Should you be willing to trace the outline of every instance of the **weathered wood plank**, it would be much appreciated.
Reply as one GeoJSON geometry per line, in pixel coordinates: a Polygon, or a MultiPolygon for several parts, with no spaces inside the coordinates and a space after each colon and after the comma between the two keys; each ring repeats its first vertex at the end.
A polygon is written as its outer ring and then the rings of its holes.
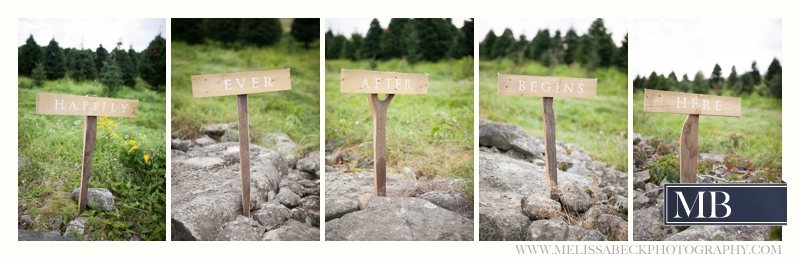
{"type": "Polygon", "coordinates": [[[196,75],[191,76],[193,93],[194,98],[236,95],[267,92],[291,90],[291,82],[290,69],[284,69],[235,73],[196,75]]]}
{"type": "Polygon", "coordinates": [[[569,98],[595,98],[596,94],[597,82],[597,78],[570,78],[552,77],[536,76],[500,74],[498,74],[498,95],[523,96],[531,96],[569,98]]]}
{"type": "Polygon", "coordinates": [[[370,93],[393,94],[427,94],[428,88],[428,74],[419,74],[386,72],[341,69],[341,93],[370,93]]]}
{"type": "Polygon", "coordinates": [[[699,157],[698,148],[699,115],[694,114],[690,114],[685,121],[681,134],[680,153],[680,183],[696,183],[697,177],[697,162],[699,157]]]}
{"type": "Polygon", "coordinates": [[[543,106],[543,120],[544,124],[545,146],[546,178],[548,185],[548,194],[550,198],[557,201],[558,199],[558,189],[557,164],[556,145],[555,140],[556,140],[555,117],[553,106],[553,97],[543,97],[542,108],[543,106]]]}
{"type": "Polygon", "coordinates": [[[374,162],[374,169],[375,173],[374,180],[374,196],[386,196],[386,134],[385,130],[386,124],[386,116],[389,104],[390,104],[395,94],[388,94],[385,100],[380,100],[377,94],[370,94],[369,97],[370,106],[373,114],[373,123],[374,162]]]}
{"type": "Polygon", "coordinates": [[[245,94],[237,95],[238,111],[239,142],[241,184],[242,186],[242,194],[243,216],[250,217],[250,178],[249,147],[249,133],[248,110],[248,96],[245,94]]]}
{"type": "Polygon", "coordinates": [[[644,106],[645,112],[673,113],[707,115],[737,117],[741,117],[741,99],[739,98],[687,93],[679,92],[662,91],[649,89],[645,89],[645,95],[644,106]]]}
{"type": "Polygon", "coordinates": [[[57,94],[37,93],[36,106],[36,114],[59,115],[99,116],[136,117],[138,110],[138,100],[134,100],[107,98],[92,96],[81,96],[57,94]]]}
{"type": "Polygon", "coordinates": [[[79,192],[79,198],[78,215],[85,211],[88,200],[88,184],[91,174],[91,164],[95,146],[97,129],[97,116],[86,116],[84,120],[83,148],[81,178],[79,192]]]}

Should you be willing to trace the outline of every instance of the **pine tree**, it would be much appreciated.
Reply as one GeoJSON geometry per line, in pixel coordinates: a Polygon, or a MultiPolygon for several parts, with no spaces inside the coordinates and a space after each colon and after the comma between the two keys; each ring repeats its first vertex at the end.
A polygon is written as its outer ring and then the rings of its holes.
{"type": "Polygon", "coordinates": [[[564,60],[567,64],[571,64],[576,61],[576,51],[578,48],[578,42],[579,38],[577,34],[573,28],[570,28],[566,34],[563,41],[566,46],[564,60]]]}
{"type": "Polygon", "coordinates": [[[96,70],[99,74],[101,70],[102,71],[103,66],[108,58],[109,57],[109,53],[100,43],[100,46],[96,49],[94,59],[96,70]]]}
{"type": "Polygon", "coordinates": [[[389,23],[380,43],[381,50],[387,58],[400,58],[404,56],[404,49],[405,51],[403,33],[405,26],[409,23],[410,19],[406,18],[392,18],[389,23]]]}
{"type": "Polygon", "coordinates": [[[347,40],[345,36],[341,35],[337,35],[332,38],[330,45],[326,45],[326,59],[341,59],[345,58],[343,55],[344,50],[347,40]]]}
{"type": "Polygon", "coordinates": [[[514,39],[513,33],[510,29],[506,28],[501,36],[497,38],[497,39],[492,47],[491,55],[490,55],[492,59],[496,59],[503,58],[505,53],[505,50],[515,42],[515,37],[514,39]]]}
{"type": "Polygon", "coordinates": [[[449,44],[454,40],[450,35],[450,30],[444,19],[438,18],[417,18],[412,21],[413,25],[419,38],[420,51],[422,55],[423,60],[431,61],[435,62],[445,57],[448,52],[450,46],[449,44]]]}
{"type": "Polygon", "coordinates": [[[149,44],[147,48],[142,53],[139,74],[142,79],[149,84],[151,90],[160,91],[165,91],[166,81],[166,40],[158,34],[149,44]]]}
{"type": "Polygon", "coordinates": [[[97,73],[94,62],[92,58],[91,50],[79,50],[77,51],[72,51],[70,55],[69,68],[69,77],[76,81],[80,81],[93,80],[97,77],[97,73]]]}
{"type": "Polygon", "coordinates": [[[774,97],[780,99],[782,99],[782,77],[781,73],[777,73],[772,76],[768,82],[769,82],[769,93],[774,97]]]}
{"type": "Polygon", "coordinates": [[[248,18],[246,19],[241,19],[240,24],[240,30],[238,34],[241,41],[247,44],[252,44],[258,46],[270,46],[279,42],[282,36],[283,32],[279,19],[275,18],[248,18]]]}
{"type": "Polygon", "coordinates": [[[203,33],[204,19],[198,18],[171,18],[171,27],[170,36],[173,41],[183,41],[191,45],[203,43],[205,39],[205,35],[203,33]]]}
{"type": "Polygon", "coordinates": [[[525,35],[520,35],[520,40],[512,43],[505,51],[504,56],[505,56],[513,61],[518,65],[522,65],[529,45],[525,35]]]}
{"type": "Polygon", "coordinates": [[[117,65],[115,59],[111,58],[106,61],[103,67],[103,70],[100,74],[99,82],[104,86],[105,91],[105,95],[109,97],[115,97],[117,92],[121,87],[123,82],[121,69],[117,65]]]}
{"type": "Polygon", "coordinates": [[[205,18],[203,26],[203,34],[209,39],[223,43],[225,46],[236,41],[241,37],[238,28],[242,31],[257,30],[256,26],[246,26],[240,22],[247,19],[225,18],[205,18]]]}
{"type": "Polygon", "coordinates": [[[131,87],[135,86],[135,72],[133,64],[126,50],[121,49],[122,42],[118,42],[117,47],[112,51],[113,57],[110,59],[114,59],[116,64],[120,70],[122,81],[122,85],[126,86],[131,87]]]}
{"type": "Polygon", "coordinates": [[[621,46],[618,50],[616,56],[615,54],[616,60],[615,65],[622,71],[627,71],[628,69],[628,38],[628,34],[626,33],[622,42],[621,46]]]}
{"type": "Polygon", "coordinates": [[[460,58],[470,56],[470,57],[474,55],[474,23],[472,19],[468,19],[464,21],[460,31],[458,42],[458,49],[456,58],[460,58]]]}
{"type": "Polygon", "coordinates": [[[357,33],[353,33],[350,39],[347,43],[344,49],[344,58],[351,60],[357,60],[361,59],[360,50],[363,43],[363,36],[357,33]]]}
{"type": "Polygon", "coordinates": [[[491,50],[497,38],[496,34],[490,28],[490,30],[484,38],[484,39],[479,45],[479,56],[482,58],[486,58],[491,59],[491,50]]]}
{"type": "Polygon", "coordinates": [[[752,90],[754,85],[751,73],[743,73],[741,77],[740,75],[741,94],[748,94],[752,93],[752,90]]]}
{"type": "Polygon", "coordinates": [[[780,63],[777,59],[778,58],[774,58],[772,62],[770,64],[764,77],[764,80],[767,85],[772,89],[772,85],[771,81],[776,75],[781,74],[782,74],[782,67],[780,63]]]}
{"type": "Polygon", "coordinates": [[[292,23],[291,28],[291,36],[296,40],[302,42],[305,49],[309,49],[309,43],[319,39],[320,19],[318,18],[295,18],[292,23]]]}
{"type": "Polygon", "coordinates": [[[131,44],[128,50],[128,57],[130,58],[134,68],[133,73],[134,71],[134,78],[139,76],[138,75],[139,57],[139,55],[133,48],[131,44]]]}
{"type": "Polygon", "coordinates": [[[658,90],[659,78],[657,74],[653,71],[650,75],[645,83],[645,88],[648,89],[654,89],[658,90]]]}
{"type": "Polygon", "coordinates": [[[548,29],[544,29],[537,32],[537,33],[531,41],[531,45],[529,49],[527,57],[533,60],[541,61],[543,54],[551,48],[552,42],[549,31],[548,29]]]}
{"type": "Polygon", "coordinates": [[[43,60],[41,48],[35,41],[31,34],[25,44],[20,47],[18,57],[18,74],[25,76],[32,76],[32,72],[35,67],[43,60]]]}
{"type": "Polygon", "coordinates": [[[380,46],[383,34],[384,31],[379,22],[375,17],[370,24],[370,27],[367,32],[362,45],[361,46],[360,53],[362,54],[362,58],[371,59],[380,59],[383,57],[380,46]]]}
{"type": "Polygon", "coordinates": [[[750,74],[751,78],[753,81],[753,85],[757,85],[761,83],[761,77],[760,72],[757,67],[756,61],[754,60],[751,64],[751,70],[750,74]]]}
{"type": "Polygon", "coordinates": [[[62,78],[66,75],[66,57],[61,49],[55,39],[51,39],[50,43],[48,45],[45,49],[45,55],[43,60],[47,74],[47,80],[54,80],[62,78]]]}
{"type": "Polygon", "coordinates": [[[603,20],[600,17],[591,24],[589,29],[588,34],[591,39],[591,43],[599,56],[599,62],[598,66],[603,67],[608,67],[612,65],[614,61],[614,57],[616,53],[617,48],[613,41],[611,34],[607,33],[607,29],[605,28],[603,20]]]}
{"type": "Polygon", "coordinates": [[[36,87],[40,87],[44,85],[44,83],[47,78],[45,67],[43,62],[39,62],[32,71],[32,75],[31,76],[34,82],[34,86],[36,87]]]}
{"type": "Polygon", "coordinates": [[[666,79],[667,89],[667,90],[672,89],[677,89],[679,83],[676,75],[673,70],[668,76],[666,79]]]}
{"type": "Polygon", "coordinates": [[[422,58],[422,53],[419,48],[420,48],[420,40],[418,32],[413,19],[410,23],[408,23],[404,29],[404,41],[403,45],[405,46],[405,58],[413,70],[414,65],[419,62],[422,58]]]}
{"type": "Polygon", "coordinates": [[[644,87],[641,87],[642,82],[642,78],[637,74],[632,83],[633,88],[636,89],[640,89],[644,87]]]}
{"type": "Polygon", "coordinates": [[[736,65],[732,66],[731,71],[728,77],[727,81],[727,85],[726,85],[728,89],[734,91],[735,95],[738,95],[738,92],[742,90],[741,89],[737,89],[737,83],[739,83],[739,77],[735,66],[736,65]]]}
{"type": "Polygon", "coordinates": [[[698,71],[695,76],[693,81],[692,88],[692,92],[694,93],[703,94],[707,94],[709,90],[709,82],[706,81],[704,75],[702,71],[698,71]]]}
{"type": "Polygon", "coordinates": [[[721,94],[721,90],[724,82],[724,79],[721,73],[721,67],[717,64],[715,64],[715,66],[712,71],[711,77],[709,81],[710,86],[712,90],[716,92],[719,96],[721,94]]]}
{"type": "Polygon", "coordinates": [[[690,92],[692,88],[692,83],[689,79],[687,74],[684,74],[681,80],[678,85],[678,91],[683,92],[690,92]]]}

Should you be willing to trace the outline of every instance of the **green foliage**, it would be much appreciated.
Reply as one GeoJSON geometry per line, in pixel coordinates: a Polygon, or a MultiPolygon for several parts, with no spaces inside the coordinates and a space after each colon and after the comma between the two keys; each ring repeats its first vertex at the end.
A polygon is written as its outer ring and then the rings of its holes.
{"type": "Polygon", "coordinates": [[[567,64],[571,64],[576,61],[576,52],[578,48],[578,43],[579,37],[573,28],[570,28],[564,37],[563,41],[566,46],[564,60],[567,64]]]}
{"type": "MultiPolygon", "coordinates": [[[[283,32],[281,25],[280,20],[276,18],[247,18],[247,19],[231,19],[225,23],[229,25],[228,30],[231,30],[230,28],[240,28],[239,31],[238,36],[243,43],[258,46],[270,46],[280,42],[283,32]],[[242,20],[240,27],[238,25],[238,20],[242,20]]],[[[232,35],[230,42],[231,42],[237,39],[236,35],[232,35]]],[[[318,39],[318,29],[316,33],[318,39]]],[[[236,30],[232,30],[232,31],[236,32],[236,30]]]]}
{"type": "Polygon", "coordinates": [[[118,92],[123,84],[123,77],[122,72],[116,61],[113,59],[108,59],[103,66],[103,70],[100,74],[99,78],[99,82],[103,85],[105,94],[103,95],[110,97],[115,97],[117,92],[118,92]]]}
{"type": "Polygon", "coordinates": [[[655,138],[650,141],[650,146],[654,149],[655,153],[662,156],[668,154],[673,153],[673,146],[667,141],[659,138],[655,138]]]}
{"type": "Polygon", "coordinates": [[[103,67],[109,56],[109,52],[100,44],[100,46],[96,49],[94,59],[96,70],[99,74],[102,70],[103,72],[103,67]]]}
{"type": "Polygon", "coordinates": [[[121,74],[122,85],[132,87],[135,85],[136,81],[135,82],[136,74],[135,69],[132,61],[128,55],[128,52],[120,48],[121,42],[119,42],[116,48],[112,51],[112,55],[111,59],[115,60],[116,65],[118,66],[121,74]]]}
{"type": "Polygon", "coordinates": [[[326,48],[325,55],[326,59],[337,59],[344,58],[343,54],[347,41],[346,37],[342,35],[337,35],[332,37],[329,45],[326,41],[326,48]]]}
{"type": "Polygon", "coordinates": [[[659,157],[653,160],[648,166],[651,181],[658,183],[666,177],[667,181],[671,183],[680,183],[680,168],[679,170],[680,163],[679,159],[673,154],[668,155],[659,157]]]}
{"type": "Polygon", "coordinates": [[[782,73],[782,67],[779,60],[775,57],[772,62],[770,64],[765,75],[764,76],[764,80],[767,85],[771,85],[772,81],[773,78],[778,75],[782,73]]]}
{"type": "Polygon", "coordinates": [[[246,20],[254,22],[240,26],[240,23],[245,19],[229,18],[206,18],[203,22],[203,34],[207,39],[220,42],[226,45],[237,41],[241,36],[244,42],[250,42],[253,40],[248,37],[252,35],[255,37],[263,36],[256,32],[249,34],[253,31],[261,28],[260,24],[255,24],[259,21],[264,19],[248,19],[246,20]]]}
{"type": "Polygon", "coordinates": [[[751,70],[750,74],[751,78],[753,81],[753,85],[757,85],[761,83],[761,77],[760,72],[757,67],[757,62],[754,60],[751,64],[751,70]]]}
{"type": "Polygon", "coordinates": [[[769,92],[771,96],[780,99],[782,98],[782,77],[780,73],[775,75],[770,79],[769,84],[769,92]]]}
{"type": "Polygon", "coordinates": [[[69,68],[69,76],[73,79],[79,81],[93,80],[97,78],[97,73],[94,62],[93,63],[91,50],[77,50],[70,53],[69,68]]]}
{"type": "Polygon", "coordinates": [[[350,40],[345,46],[342,58],[348,59],[353,61],[361,59],[360,49],[364,39],[361,35],[357,33],[353,33],[350,40]]]}
{"type": "Polygon", "coordinates": [[[378,59],[383,57],[380,44],[382,39],[383,34],[383,30],[378,20],[374,18],[371,23],[363,42],[360,51],[362,58],[371,59],[378,59]]]}
{"type": "Polygon", "coordinates": [[[205,37],[203,33],[203,29],[204,19],[198,18],[171,18],[171,29],[170,34],[172,41],[182,41],[187,43],[191,45],[203,43],[205,37]]]}
{"type": "Polygon", "coordinates": [[[446,57],[454,38],[450,29],[451,24],[444,19],[438,18],[417,18],[412,20],[411,25],[414,26],[420,40],[419,45],[423,60],[435,62],[446,57]]]}
{"type": "Polygon", "coordinates": [[[139,61],[139,53],[136,52],[131,45],[128,50],[128,56],[130,59],[133,66],[133,76],[134,78],[138,77],[139,61]]]}
{"type": "Polygon", "coordinates": [[[494,44],[491,49],[490,59],[495,59],[504,57],[507,49],[514,44],[515,40],[513,33],[510,29],[506,28],[500,37],[497,38],[494,44]]]}
{"type": "Polygon", "coordinates": [[[403,57],[405,54],[405,44],[404,31],[406,26],[410,23],[411,19],[407,18],[392,18],[380,43],[382,52],[389,57],[403,57]]]}
{"type": "Polygon", "coordinates": [[[158,34],[149,44],[147,48],[142,53],[139,69],[139,73],[142,79],[149,84],[151,90],[162,92],[166,90],[166,40],[158,34]]]}
{"type": "Polygon", "coordinates": [[[51,39],[50,43],[48,45],[45,49],[44,57],[43,60],[48,80],[54,80],[62,78],[66,75],[66,57],[63,51],[59,46],[55,39],[51,39]]]}
{"type": "Polygon", "coordinates": [[[422,58],[422,53],[420,49],[420,42],[421,40],[417,31],[417,27],[409,25],[404,30],[404,44],[406,52],[405,55],[405,59],[409,64],[413,68],[415,64],[419,62],[422,58]]]}
{"type": "Polygon", "coordinates": [[[303,42],[304,48],[308,48],[309,44],[314,41],[319,39],[320,19],[318,18],[295,18],[292,23],[291,28],[291,36],[298,41],[303,42]]]}
{"type": "Polygon", "coordinates": [[[468,56],[474,56],[474,22],[471,18],[467,20],[465,20],[459,32],[457,40],[458,51],[452,58],[459,59],[468,56]]]}
{"type": "Polygon", "coordinates": [[[490,28],[490,30],[484,38],[484,40],[480,43],[479,50],[479,54],[481,58],[486,59],[492,59],[491,52],[493,46],[497,39],[497,37],[495,33],[490,28]]]}
{"type": "Polygon", "coordinates": [[[18,74],[25,76],[32,76],[33,70],[41,62],[43,57],[40,46],[35,42],[34,38],[30,35],[25,44],[20,47],[18,51],[18,74]]]}
{"type": "Polygon", "coordinates": [[[616,53],[616,55],[614,56],[616,60],[614,65],[620,68],[620,70],[625,71],[627,70],[628,66],[628,34],[626,33],[620,47],[616,53]]]}
{"type": "Polygon", "coordinates": [[[647,157],[647,155],[645,151],[641,149],[634,149],[634,153],[633,157],[634,161],[634,167],[637,168],[641,168],[645,165],[647,157]]]}
{"type": "Polygon", "coordinates": [[[692,92],[694,93],[703,94],[707,94],[709,90],[709,84],[705,79],[703,73],[700,71],[698,71],[695,76],[693,81],[692,88],[692,92]]]}
{"type": "Polygon", "coordinates": [[[33,84],[35,87],[39,87],[43,86],[46,79],[46,72],[44,64],[40,62],[35,67],[32,72],[33,84]]]}
{"type": "Polygon", "coordinates": [[[722,76],[721,67],[717,64],[716,63],[712,71],[711,77],[708,82],[711,89],[719,95],[720,95],[724,82],[724,77],[722,76]]]}

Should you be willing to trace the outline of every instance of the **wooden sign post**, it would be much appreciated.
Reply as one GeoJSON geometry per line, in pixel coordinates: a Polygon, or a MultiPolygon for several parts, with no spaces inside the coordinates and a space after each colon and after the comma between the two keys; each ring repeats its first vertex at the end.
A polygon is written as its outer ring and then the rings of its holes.
{"type": "Polygon", "coordinates": [[[699,115],[703,115],[741,117],[741,99],[739,98],[665,91],[645,89],[645,93],[644,108],[645,112],[675,113],[684,114],[688,114],[687,118],[684,123],[681,133],[680,146],[680,179],[681,183],[696,183],[697,178],[698,146],[699,115]]]}
{"type": "Polygon", "coordinates": [[[396,94],[427,94],[428,86],[428,74],[417,74],[352,70],[342,69],[341,74],[341,93],[365,93],[369,94],[368,98],[373,115],[374,167],[375,174],[374,179],[374,196],[386,196],[386,148],[385,135],[386,117],[388,106],[396,94]],[[386,99],[380,100],[377,94],[387,94],[386,99]]]}
{"type": "Polygon", "coordinates": [[[225,74],[196,75],[191,76],[193,93],[194,98],[210,97],[236,95],[238,106],[238,117],[240,157],[240,169],[242,189],[243,216],[250,217],[250,181],[249,158],[249,133],[248,110],[247,106],[248,98],[248,94],[257,93],[291,90],[291,86],[290,69],[286,69],[225,74]]]}
{"type": "Polygon", "coordinates": [[[597,80],[598,79],[549,77],[518,75],[498,74],[498,95],[523,96],[533,96],[542,97],[542,103],[545,141],[545,159],[547,172],[546,177],[548,184],[548,194],[551,199],[558,200],[559,193],[558,188],[557,173],[555,116],[553,108],[553,97],[566,98],[595,98],[596,94],[597,80]]]}
{"type": "Polygon", "coordinates": [[[96,140],[97,124],[97,116],[109,116],[136,117],[138,110],[138,100],[128,100],[122,99],[102,98],[94,96],[78,96],[70,95],[38,93],[36,103],[36,114],[57,115],[73,115],[84,116],[83,145],[81,179],[79,191],[78,210],[79,215],[85,210],[88,199],[88,182],[90,178],[91,162],[94,150],[96,140]]]}

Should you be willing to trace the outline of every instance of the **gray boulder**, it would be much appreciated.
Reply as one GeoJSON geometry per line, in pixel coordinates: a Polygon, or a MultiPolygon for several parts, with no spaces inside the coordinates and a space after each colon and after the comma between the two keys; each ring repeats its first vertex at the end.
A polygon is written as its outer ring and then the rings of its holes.
{"type": "MultiPolygon", "coordinates": [[[[99,210],[106,211],[114,210],[115,208],[114,198],[111,192],[106,189],[102,188],[88,188],[88,199],[87,206],[91,208],[99,210]]],[[[71,194],[73,200],[78,201],[79,197],[80,188],[74,188],[71,194]]]]}
{"type": "Polygon", "coordinates": [[[279,133],[269,133],[265,135],[265,139],[266,145],[276,151],[287,160],[291,160],[296,158],[295,152],[297,148],[297,144],[285,133],[277,132],[279,133]]]}
{"type": "Polygon", "coordinates": [[[455,192],[429,191],[417,197],[431,202],[442,208],[455,212],[462,216],[471,220],[474,218],[474,209],[473,200],[462,193],[455,192]]]}
{"type": "Polygon", "coordinates": [[[602,233],[596,230],[587,230],[577,226],[569,226],[568,233],[566,241],[607,241],[606,236],[602,233]]]}
{"type": "Polygon", "coordinates": [[[230,130],[238,130],[238,123],[233,122],[231,123],[227,123],[213,124],[205,125],[201,127],[201,133],[210,136],[214,138],[219,138],[223,136],[227,132],[230,130]]]}
{"type": "Polygon", "coordinates": [[[612,237],[618,241],[628,241],[628,223],[620,217],[613,215],[607,214],[603,214],[594,222],[594,227],[606,236],[612,237]]]}
{"type": "Polygon", "coordinates": [[[70,238],[74,240],[77,238],[82,236],[85,232],[85,230],[88,224],[88,219],[84,217],[79,217],[69,222],[63,235],[65,237],[70,238]]]}
{"type": "Polygon", "coordinates": [[[569,230],[569,226],[567,223],[560,220],[538,220],[532,222],[527,229],[528,230],[526,238],[527,241],[563,241],[567,240],[569,230]]]}
{"type": "Polygon", "coordinates": [[[280,189],[280,190],[276,196],[276,199],[282,204],[289,208],[293,208],[298,206],[300,204],[301,198],[301,197],[290,190],[286,188],[282,188],[284,189],[280,189]]]}
{"type": "Polygon", "coordinates": [[[561,204],[557,201],[545,197],[534,195],[530,195],[522,198],[521,205],[522,212],[532,220],[547,219],[551,218],[561,212],[561,204]]]}
{"type": "Polygon", "coordinates": [[[770,226],[692,226],[687,229],[665,239],[665,241],[764,241],[769,238],[770,230],[770,226]]]}
{"type": "Polygon", "coordinates": [[[541,142],[527,135],[524,130],[517,126],[508,124],[503,124],[492,122],[479,124],[479,142],[481,146],[492,146],[502,150],[513,150],[528,157],[537,158],[542,158],[544,150],[543,145],[541,142]]]}
{"type": "Polygon", "coordinates": [[[45,232],[25,230],[19,229],[18,232],[18,241],[75,241],[75,239],[68,238],[63,236],[56,232],[45,232]]]}
{"type": "Polygon", "coordinates": [[[320,165],[319,158],[314,156],[311,156],[304,158],[297,161],[296,168],[302,171],[310,173],[315,173],[319,171],[320,167],[320,165]]]}
{"type": "Polygon", "coordinates": [[[569,211],[583,212],[587,210],[592,206],[594,202],[591,195],[586,191],[589,189],[588,186],[573,182],[569,182],[559,185],[560,191],[562,195],[559,197],[562,205],[569,211]]]}
{"type": "Polygon", "coordinates": [[[200,138],[195,139],[195,143],[196,145],[201,147],[211,145],[216,143],[216,141],[210,137],[206,135],[204,135],[200,138]]]}
{"type": "Polygon", "coordinates": [[[660,241],[677,232],[677,229],[673,227],[663,226],[663,218],[658,208],[650,207],[650,208],[638,210],[634,210],[632,217],[633,217],[633,240],[638,241],[660,241]]]}
{"type": "Polygon", "coordinates": [[[282,205],[278,203],[272,202],[262,204],[260,209],[255,211],[251,215],[260,225],[264,227],[266,231],[272,230],[285,223],[289,218],[292,215],[289,209],[282,205]]]}
{"type": "Polygon", "coordinates": [[[265,228],[256,221],[240,214],[236,219],[225,224],[222,230],[220,231],[215,240],[220,241],[257,241],[265,233],[265,228]]]}
{"type": "Polygon", "coordinates": [[[531,222],[529,218],[518,211],[507,209],[482,209],[486,207],[482,206],[479,212],[479,241],[519,241],[526,240],[527,228],[531,222]]]}
{"type": "Polygon", "coordinates": [[[320,232],[319,228],[315,228],[295,220],[289,220],[286,224],[276,229],[267,232],[261,237],[260,241],[320,241],[320,232]]]}
{"type": "Polygon", "coordinates": [[[344,215],[358,210],[360,209],[357,201],[350,199],[332,197],[334,198],[325,198],[325,221],[329,221],[333,219],[339,218],[344,215]]]}

